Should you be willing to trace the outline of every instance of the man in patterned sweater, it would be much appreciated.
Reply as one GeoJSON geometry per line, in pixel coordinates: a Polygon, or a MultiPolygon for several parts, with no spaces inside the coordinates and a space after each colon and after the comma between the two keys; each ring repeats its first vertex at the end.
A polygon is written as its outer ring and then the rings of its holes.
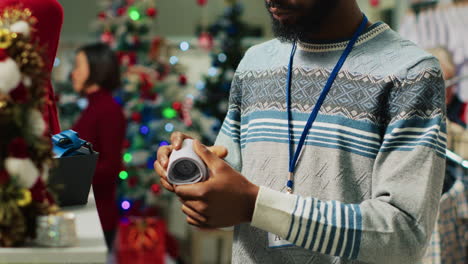
{"type": "Polygon", "coordinates": [[[437,60],[408,41],[402,39],[384,23],[367,23],[355,0],[265,0],[278,38],[250,48],[239,65],[232,84],[229,110],[214,148],[207,148],[195,140],[194,149],[210,169],[210,178],[205,182],[175,187],[167,182],[166,171],[171,150],[180,148],[185,134],[173,133],[171,146],[160,148],[155,166],[164,186],[180,197],[188,223],[198,227],[211,228],[235,226],[232,263],[289,263],[293,264],[316,263],[418,263],[422,257],[433,229],[444,176],[446,135],[444,95],[444,85],[437,60]],[[331,87],[322,104],[318,98],[331,82],[331,87]],[[310,116],[318,104],[320,110],[314,121],[310,116]],[[335,63],[345,61],[341,68],[335,63]]]}

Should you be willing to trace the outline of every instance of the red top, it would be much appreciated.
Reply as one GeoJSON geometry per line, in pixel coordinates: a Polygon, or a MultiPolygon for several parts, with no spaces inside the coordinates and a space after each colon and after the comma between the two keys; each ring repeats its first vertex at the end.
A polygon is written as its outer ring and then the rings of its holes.
{"type": "Polygon", "coordinates": [[[92,143],[94,148],[99,154],[98,162],[95,174],[93,180],[93,188],[100,220],[104,231],[111,231],[115,229],[118,221],[118,209],[116,201],[116,192],[118,175],[122,168],[122,159],[123,143],[125,138],[126,126],[125,118],[121,107],[114,100],[110,92],[101,89],[100,91],[88,95],[89,103],[88,107],[84,111],[72,129],[79,133],[79,137],[92,143]]]}
{"type": "MultiPolygon", "coordinates": [[[[0,12],[6,7],[18,6],[30,9],[33,16],[37,18],[38,22],[35,26],[35,29],[32,36],[39,40],[40,45],[44,47],[47,52],[44,59],[46,63],[48,72],[51,72],[57,51],[63,20],[63,10],[61,5],[55,0],[0,0],[0,12]]],[[[60,132],[60,129],[57,112],[54,93],[51,83],[49,78],[46,89],[46,105],[43,111],[44,119],[48,125],[50,133],[48,134],[56,134],[60,132]]]]}

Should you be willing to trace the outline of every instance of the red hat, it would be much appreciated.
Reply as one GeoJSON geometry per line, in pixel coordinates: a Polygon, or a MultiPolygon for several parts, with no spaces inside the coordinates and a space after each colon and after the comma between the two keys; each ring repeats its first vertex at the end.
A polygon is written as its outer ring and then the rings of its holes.
{"type": "MultiPolygon", "coordinates": [[[[51,72],[52,70],[57,50],[63,21],[63,10],[61,5],[55,0],[0,0],[0,11],[7,7],[13,7],[17,6],[30,9],[33,16],[37,18],[38,23],[34,26],[33,37],[37,39],[41,46],[45,48],[46,52],[44,60],[46,63],[48,71],[51,72]]],[[[47,86],[46,99],[47,103],[43,112],[44,119],[48,125],[51,134],[59,133],[60,131],[54,93],[50,80],[49,81],[47,86]]]]}

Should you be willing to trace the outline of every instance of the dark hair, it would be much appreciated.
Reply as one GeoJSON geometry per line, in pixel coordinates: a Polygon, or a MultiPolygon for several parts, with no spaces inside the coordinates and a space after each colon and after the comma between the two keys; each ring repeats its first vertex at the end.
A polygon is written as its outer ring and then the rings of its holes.
{"type": "Polygon", "coordinates": [[[88,61],[90,73],[88,79],[84,85],[88,86],[96,84],[103,89],[110,91],[117,89],[120,85],[121,80],[119,62],[117,57],[115,53],[108,45],[101,43],[92,44],[86,45],[78,49],[76,53],[83,52],[86,56],[88,61]]]}

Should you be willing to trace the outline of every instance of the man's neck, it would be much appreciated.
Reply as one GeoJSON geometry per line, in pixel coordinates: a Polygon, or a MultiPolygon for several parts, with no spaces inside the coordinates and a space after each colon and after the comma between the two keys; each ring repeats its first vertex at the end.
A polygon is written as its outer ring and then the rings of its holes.
{"type": "MultiPolygon", "coordinates": [[[[351,38],[362,21],[363,17],[362,13],[359,7],[355,1],[351,0],[344,0],[342,1],[338,1],[339,4],[334,8],[330,15],[325,18],[321,23],[319,30],[315,32],[306,35],[307,40],[331,41],[341,39],[347,39],[351,38]]],[[[373,23],[368,22],[367,28],[373,23]]]]}

